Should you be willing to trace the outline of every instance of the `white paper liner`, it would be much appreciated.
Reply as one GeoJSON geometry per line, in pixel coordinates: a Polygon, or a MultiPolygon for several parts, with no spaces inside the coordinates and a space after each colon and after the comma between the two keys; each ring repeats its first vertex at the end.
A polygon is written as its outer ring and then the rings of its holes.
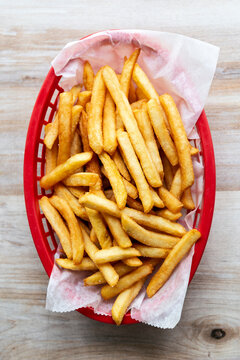
{"type": "MultiPolygon", "coordinates": [[[[195,139],[198,146],[201,142],[194,127],[203,109],[215,71],[219,51],[217,47],[204,42],[177,34],[150,31],[124,30],[122,31],[107,31],[98,33],[81,40],[67,44],[57,57],[52,62],[56,75],[62,75],[61,86],[66,90],[77,84],[82,82],[83,63],[87,60],[91,63],[95,72],[102,66],[107,64],[113,67],[115,71],[120,73],[123,65],[124,56],[129,56],[135,48],[140,47],[141,51],[138,62],[149,77],[159,94],[167,92],[171,94],[176,102],[182,117],[189,139],[195,139]]],[[[130,306],[132,318],[153,326],[164,328],[174,328],[180,319],[188,284],[194,247],[190,252],[180,263],[164,286],[150,299],[145,295],[146,284],[130,306]]],[[[83,307],[89,306],[93,307],[95,312],[104,315],[111,314],[111,310],[114,300],[103,301],[100,294],[101,286],[87,287],[83,286],[83,280],[89,272],[75,272],[60,269],[54,264],[47,291],[46,308],[52,311],[62,312],[71,311],[83,307]]],[[[203,190],[203,167],[201,159],[198,154],[193,159],[195,182],[192,188],[193,198],[198,207],[201,202],[203,190]]],[[[196,209],[179,220],[188,229],[192,229],[196,209]]]]}

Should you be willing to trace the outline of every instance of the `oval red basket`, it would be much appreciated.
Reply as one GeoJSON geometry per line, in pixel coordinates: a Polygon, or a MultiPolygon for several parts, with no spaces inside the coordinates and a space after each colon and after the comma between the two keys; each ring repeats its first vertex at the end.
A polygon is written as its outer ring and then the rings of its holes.
{"type": "MultiPolygon", "coordinates": [[[[59,85],[60,77],[55,75],[53,68],[51,68],[41,88],[34,107],[29,125],[26,141],[24,161],[24,189],[26,209],[30,228],[36,249],[47,274],[50,276],[54,263],[54,257],[57,247],[55,235],[39,208],[39,199],[44,195],[49,195],[52,193],[41,188],[39,182],[44,173],[45,163],[45,146],[43,142],[45,125],[52,121],[56,108],[59,93],[63,91],[59,85]]],[[[195,252],[193,257],[189,282],[190,283],[198,266],[204,251],[207,241],[211,225],[215,200],[216,182],[215,163],[213,145],[206,115],[203,110],[198,120],[196,126],[200,139],[201,146],[200,153],[204,167],[204,189],[201,206],[196,211],[194,222],[194,227],[198,229],[202,235],[201,239],[195,244],[195,252]]],[[[110,316],[106,316],[95,314],[92,308],[83,308],[77,310],[81,313],[95,320],[102,322],[115,324],[110,316]]],[[[136,323],[137,321],[131,318],[130,313],[127,313],[124,318],[122,324],[127,324],[136,323]]]]}

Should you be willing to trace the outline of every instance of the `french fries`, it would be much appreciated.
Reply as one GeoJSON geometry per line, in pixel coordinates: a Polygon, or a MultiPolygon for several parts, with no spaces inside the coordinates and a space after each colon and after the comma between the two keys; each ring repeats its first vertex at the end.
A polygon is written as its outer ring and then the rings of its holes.
{"type": "Polygon", "coordinates": [[[71,142],[72,137],[71,130],[72,105],[73,97],[71,92],[64,92],[59,95],[60,100],[59,102],[58,119],[58,136],[59,140],[58,159],[57,161],[58,165],[63,163],[67,161],[70,156],[71,142]]]}
{"type": "Polygon", "coordinates": [[[193,245],[201,236],[200,231],[193,229],[186,233],[170,252],[166,258],[164,262],[156,274],[152,278],[147,288],[147,293],[148,297],[152,297],[164,284],[167,280],[177,265],[182,259],[189,251],[193,245]]]}
{"type": "Polygon", "coordinates": [[[96,154],[101,154],[103,147],[103,140],[102,125],[103,111],[105,99],[106,88],[103,80],[102,73],[102,69],[100,69],[96,75],[94,80],[91,99],[91,106],[88,121],[88,137],[90,146],[96,154]]]}
{"type": "Polygon", "coordinates": [[[180,238],[164,234],[152,232],[152,231],[147,230],[139,225],[133,220],[129,217],[123,214],[121,218],[122,225],[124,230],[125,230],[128,235],[142,243],[142,244],[153,247],[165,248],[167,249],[171,248],[175,245],[176,245],[180,238]]]}
{"type": "Polygon", "coordinates": [[[62,164],[59,165],[48,174],[42,177],[40,181],[40,186],[45,189],[49,189],[57,183],[61,181],[72,174],[80,167],[84,165],[89,161],[90,161],[92,157],[92,153],[88,152],[77,154],[68,159],[62,164]]]}
{"type": "MultiPolygon", "coordinates": [[[[170,125],[172,133],[173,138],[176,145],[177,152],[179,160],[179,164],[181,169],[182,187],[182,191],[193,185],[194,181],[194,175],[192,162],[189,144],[184,126],[181,117],[172,97],[167,94],[163,94],[160,98],[161,103],[167,115],[168,121],[170,125]]],[[[176,164],[171,163],[175,166],[176,164]]]]}
{"type": "Polygon", "coordinates": [[[45,126],[45,174],[40,181],[40,186],[46,190],[51,189],[54,194],[49,198],[43,196],[39,202],[44,215],[58,236],[62,245],[61,258],[56,259],[56,264],[64,271],[92,271],[84,280],[84,286],[104,285],[101,290],[102,299],[107,300],[117,296],[112,309],[112,316],[117,325],[121,323],[125,313],[156,265],[160,265],[159,269],[151,279],[147,288],[147,294],[150,298],[163,286],[179,262],[187,253],[201,235],[197,230],[187,231],[181,224],[176,222],[182,215],[182,208],[192,211],[195,207],[191,192],[194,177],[191,157],[200,151],[191,145],[188,139],[178,110],[171,96],[167,94],[159,96],[149,77],[136,62],[140,53],[140,49],[136,49],[129,58],[125,58],[122,73],[118,76],[110,66],[103,66],[95,76],[90,63],[86,61],[83,67],[83,85],[76,85],[70,91],[61,93],[54,121],[45,126]]]}

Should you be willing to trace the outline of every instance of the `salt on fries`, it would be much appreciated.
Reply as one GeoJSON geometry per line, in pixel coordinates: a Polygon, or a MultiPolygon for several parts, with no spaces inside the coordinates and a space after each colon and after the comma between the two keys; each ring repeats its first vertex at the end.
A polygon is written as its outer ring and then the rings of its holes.
{"type": "Polygon", "coordinates": [[[187,231],[181,224],[176,222],[182,215],[181,209],[193,210],[195,206],[190,189],[194,181],[192,157],[198,154],[199,150],[191,145],[188,139],[178,110],[171,96],[167,94],[159,95],[147,75],[136,62],[140,54],[140,49],[136,49],[129,58],[125,58],[122,73],[118,76],[110,66],[103,66],[95,76],[90,63],[86,61],[83,68],[83,85],[76,85],[69,91],[60,94],[58,110],[52,123],[46,125],[44,143],[46,147],[45,157],[46,161],[45,174],[40,181],[41,187],[46,190],[53,188],[54,194],[49,198],[44,196],[39,200],[42,211],[59,238],[63,250],[60,258],[56,259],[56,264],[61,268],[73,271],[93,271],[84,280],[84,286],[103,285],[101,291],[102,298],[107,300],[116,297],[112,309],[112,317],[116,324],[120,325],[127,310],[142,288],[146,279],[153,271],[155,266],[161,263],[159,270],[152,277],[147,288],[147,294],[150,298],[163,286],[177,265],[201,235],[197,230],[187,231]]]}

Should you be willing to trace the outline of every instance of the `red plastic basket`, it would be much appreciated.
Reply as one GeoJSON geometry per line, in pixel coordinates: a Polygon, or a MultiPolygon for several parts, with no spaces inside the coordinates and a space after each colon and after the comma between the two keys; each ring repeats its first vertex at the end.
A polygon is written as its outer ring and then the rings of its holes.
{"type": "MultiPolygon", "coordinates": [[[[40,187],[39,182],[44,173],[45,165],[45,146],[43,142],[44,134],[44,127],[53,119],[57,104],[58,96],[62,89],[59,85],[60,78],[55,75],[53,68],[51,68],[41,88],[34,107],[29,125],[26,141],[24,163],[24,189],[26,209],[30,228],[35,246],[46,272],[50,276],[54,263],[54,257],[57,247],[55,235],[39,207],[39,199],[44,195],[50,195],[52,191],[46,191],[40,187]]],[[[201,145],[200,154],[202,158],[204,167],[204,191],[201,205],[196,212],[194,222],[194,227],[198,229],[202,235],[201,239],[195,244],[195,252],[193,257],[189,283],[190,283],[198,266],[204,251],[207,241],[211,225],[214,207],[216,184],[215,163],[213,146],[210,132],[205,112],[203,111],[200,116],[196,125],[200,138],[201,145]]],[[[77,310],[81,313],[91,318],[102,322],[115,324],[110,316],[106,316],[95,314],[92,308],[83,308],[77,310]]],[[[137,321],[131,318],[130,313],[126,313],[122,323],[127,324],[136,323],[137,321]]]]}

